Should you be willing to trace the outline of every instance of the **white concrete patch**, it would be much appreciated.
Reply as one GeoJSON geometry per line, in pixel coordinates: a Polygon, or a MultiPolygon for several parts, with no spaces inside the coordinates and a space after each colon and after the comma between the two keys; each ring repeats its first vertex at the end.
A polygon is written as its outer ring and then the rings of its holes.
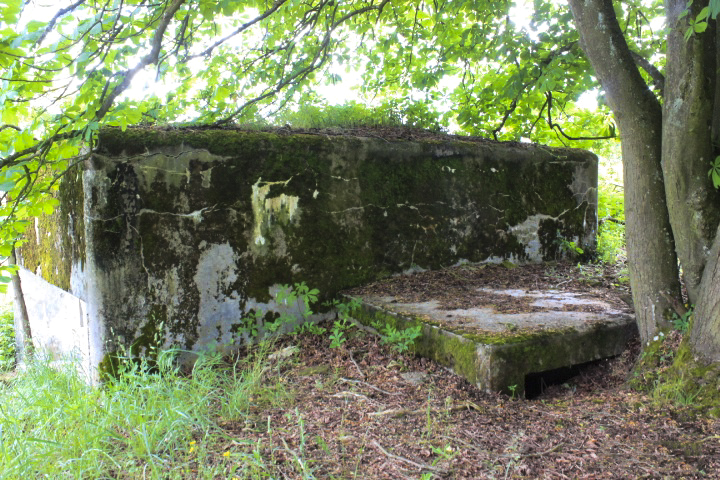
{"type": "Polygon", "coordinates": [[[91,349],[89,319],[86,302],[71,294],[51,284],[24,268],[20,268],[19,273],[26,305],[35,347],[53,360],[75,362],[83,375],[89,380],[93,377],[94,367],[91,363],[91,349]]]}
{"type": "Polygon", "coordinates": [[[524,222],[509,228],[510,232],[515,235],[520,243],[525,245],[525,252],[530,262],[543,262],[542,254],[540,250],[541,246],[538,234],[539,226],[541,220],[550,219],[554,218],[547,215],[538,214],[528,217],[524,222]]]}
{"type": "Polygon", "coordinates": [[[209,246],[201,255],[197,266],[197,270],[193,279],[200,293],[200,298],[198,316],[198,339],[195,345],[195,350],[211,347],[218,344],[222,345],[232,343],[233,337],[228,319],[240,319],[243,313],[237,300],[237,292],[233,291],[234,295],[225,295],[238,278],[235,253],[228,243],[209,246]]]}
{"type": "Polygon", "coordinates": [[[270,191],[271,185],[287,185],[292,179],[292,177],[286,181],[274,182],[263,182],[261,177],[252,187],[251,203],[254,216],[254,241],[255,245],[264,245],[267,241],[263,234],[271,225],[274,218],[283,220],[287,222],[292,221],[298,209],[298,205],[299,197],[282,194],[277,197],[266,198],[270,191]]]}

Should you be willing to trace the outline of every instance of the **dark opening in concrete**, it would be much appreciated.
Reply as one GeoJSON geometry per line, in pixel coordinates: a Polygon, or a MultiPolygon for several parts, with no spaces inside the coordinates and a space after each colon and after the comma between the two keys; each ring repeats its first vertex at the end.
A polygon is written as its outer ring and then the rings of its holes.
{"type": "Polygon", "coordinates": [[[556,385],[561,385],[566,383],[571,384],[571,380],[591,368],[598,365],[603,362],[609,359],[600,359],[576,365],[568,366],[540,372],[529,373],[525,378],[525,399],[532,400],[543,394],[549,387],[556,385]]]}

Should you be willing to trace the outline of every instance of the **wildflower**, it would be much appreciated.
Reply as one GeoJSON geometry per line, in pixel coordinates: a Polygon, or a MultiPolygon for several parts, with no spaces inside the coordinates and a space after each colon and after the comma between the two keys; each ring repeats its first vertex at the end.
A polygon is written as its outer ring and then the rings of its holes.
{"type": "Polygon", "coordinates": [[[231,455],[230,451],[227,451],[223,453],[223,457],[229,457],[231,455]]]}

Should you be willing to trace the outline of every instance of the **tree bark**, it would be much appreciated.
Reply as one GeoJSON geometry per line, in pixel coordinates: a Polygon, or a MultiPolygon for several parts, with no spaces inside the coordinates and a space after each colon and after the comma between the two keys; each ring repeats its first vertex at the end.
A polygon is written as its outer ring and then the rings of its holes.
{"type": "MultiPolygon", "coordinates": [[[[28,313],[25,302],[19,273],[12,273],[11,280],[18,314],[15,318],[16,343],[17,361],[27,360],[31,357],[34,351],[34,347],[28,313]]],[[[9,259],[11,264],[17,265],[17,258],[15,248],[13,248],[9,259]]]]}
{"type": "Polygon", "coordinates": [[[621,134],[624,175],[626,234],[631,287],[640,336],[644,344],[653,337],[659,326],[667,326],[672,308],[669,299],[680,299],[680,289],[676,254],[666,203],[661,165],[662,125],[662,111],[658,101],[640,75],[618,23],[611,0],[568,0],[581,38],[581,46],[597,74],[617,121],[621,134]]]}
{"type": "Polygon", "coordinates": [[[714,243],[708,257],[708,262],[704,270],[698,299],[694,315],[693,325],[690,334],[690,344],[695,352],[699,354],[707,360],[714,362],[720,362],[720,227],[716,234],[714,243]]]}
{"type": "Polygon", "coordinates": [[[694,305],[698,300],[703,271],[720,219],[720,196],[713,187],[707,175],[713,156],[712,136],[714,101],[716,82],[716,56],[714,23],[703,33],[694,33],[687,41],[683,36],[688,27],[688,19],[695,18],[703,6],[703,2],[693,2],[687,15],[680,17],[686,8],[687,0],[666,0],[667,23],[670,28],[667,44],[667,62],[663,112],[662,166],[670,220],[677,251],[690,301],[694,305]]]}
{"type": "MultiPolygon", "coordinates": [[[[712,143],[715,149],[715,153],[720,153],[720,79],[716,75],[715,84],[714,111],[713,112],[712,137],[711,136],[712,143]]],[[[720,27],[718,27],[716,20],[715,27],[715,62],[719,69],[720,67],[720,27]]]]}

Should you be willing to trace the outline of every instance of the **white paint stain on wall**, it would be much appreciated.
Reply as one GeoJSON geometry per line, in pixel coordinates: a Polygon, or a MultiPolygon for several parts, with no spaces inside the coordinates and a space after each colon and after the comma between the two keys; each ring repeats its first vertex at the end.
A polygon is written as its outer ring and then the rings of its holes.
{"type": "Polygon", "coordinates": [[[267,198],[273,185],[287,185],[292,179],[292,177],[286,181],[270,182],[263,182],[261,177],[252,187],[251,201],[254,218],[254,243],[257,245],[263,245],[267,242],[262,232],[271,226],[273,221],[281,223],[288,223],[293,220],[298,210],[299,197],[282,194],[280,196],[267,198]]]}

